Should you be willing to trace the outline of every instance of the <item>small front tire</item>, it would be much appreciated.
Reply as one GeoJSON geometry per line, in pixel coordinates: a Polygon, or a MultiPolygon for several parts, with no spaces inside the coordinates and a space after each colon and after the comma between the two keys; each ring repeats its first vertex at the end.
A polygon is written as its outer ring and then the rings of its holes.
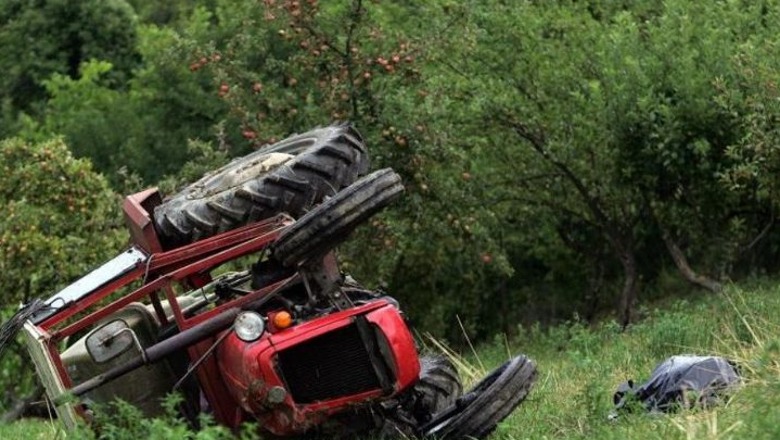
{"type": "Polygon", "coordinates": [[[482,439],[488,436],[500,422],[510,415],[512,411],[524,401],[536,379],[537,372],[535,362],[521,355],[508,361],[485,377],[470,391],[457,400],[455,404],[444,410],[420,428],[421,437],[453,440],[472,439],[482,439]]]}

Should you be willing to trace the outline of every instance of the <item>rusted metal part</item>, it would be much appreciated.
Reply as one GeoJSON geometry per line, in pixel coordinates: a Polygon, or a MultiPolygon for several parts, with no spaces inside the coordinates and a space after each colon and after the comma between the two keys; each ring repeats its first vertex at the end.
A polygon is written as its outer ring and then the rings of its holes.
{"type": "Polygon", "coordinates": [[[153,212],[154,208],[162,203],[162,198],[157,188],[152,188],[127,196],[123,202],[123,212],[126,225],[129,229],[132,241],[148,253],[158,253],[163,251],[163,247],[159,240],[155,230],[150,213],[153,212]]]}
{"type": "MultiPolygon", "coordinates": [[[[47,317],[37,324],[53,334],[54,338],[59,340],[110,315],[130,303],[146,297],[165,287],[172,281],[180,282],[195,274],[244,255],[259,251],[275,240],[284,227],[293,221],[288,216],[279,216],[272,219],[242,228],[171,251],[159,254],[152,254],[149,258],[136,263],[134,268],[127,272],[119,275],[93,290],[84,293],[77,301],[69,303],[54,315],[47,317]],[[153,281],[104,307],[58,331],[52,329],[77,314],[86,310],[121,288],[143,277],[151,278],[156,277],[153,281]]],[[[177,307],[174,300],[171,304],[176,315],[177,307]]]]}
{"type": "Polygon", "coordinates": [[[343,278],[339,270],[335,254],[334,252],[328,252],[323,257],[308,261],[299,268],[299,272],[303,278],[310,297],[310,301],[313,305],[319,302],[319,299],[328,299],[338,310],[344,310],[354,306],[347,296],[341,291],[341,286],[343,282],[343,278]]]}

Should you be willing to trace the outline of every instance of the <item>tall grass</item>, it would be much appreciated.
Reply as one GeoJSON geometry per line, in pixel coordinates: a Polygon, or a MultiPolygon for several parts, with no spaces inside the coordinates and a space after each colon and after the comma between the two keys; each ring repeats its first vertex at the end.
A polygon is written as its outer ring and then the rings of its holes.
{"type": "MultiPolygon", "coordinates": [[[[591,439],[780,439],[780,288],[766,282],[740,287],[731,286],[721,295],[701,298],[695,301],[678,301],[668,309],[647,311],[649,318],[623,332],[613,323],[605,322],[591,329],[576,321],[545,331],[538,329],[524,330],[522,336],[508,343],[512,353],[524,353],[535,359],[539,367],[539,380],[524,404],[499,427],[494,439],[586,438],[591,439]],[[691,410],[669,415],[652,415],[640,412],[622,415],[614,422],[607,419],[612,407],[612,395],[619,384],[628,379],[643,382],[659,362],[675,354],[720,355],[739,363],[745,382],[725,405],[707,410],[691,410]]],[[[483,365],[495,366],[506,357],[504,343],[497,341],[478,350],[483,365]]]]}
{"type": "MultiPolygon", "coordinates": [[[[458,354],[434,338],[425,338],[429,348],[447,351],[455,360],[466,383],[471,384],[513,354],[525,353],[536,361],[539,368],[538,380],[529,397],[496,431],[492,439],[751,439],[780,439],[780,288],[768,281],[729,287],[723,294],[678,301],[661,309],[642,310],[646,319],[624,331],[608,320],[592,328],[576,320],[547,330],[537,328],[521,329],[520,336],[510,340],[500,335],[492,342],[458,354]],[[724,405],[706,410],[690,410],[668,415],[653,415],[641,412],[621,415],[616,421],[607,420],[612,408],[612,395],[618,384],[630,378],[638,382],[645,381],[657,363],[674,354],[720,355],[737,362],[744,376],[743,384],[724,405]]],[[[120,416],[107,421],[111,438],[226,438],[227,432],[218,428],[211,428],[197,435],[186,432],[186,426],[175,420],[141,421],[136,413],[125,408],[120,416]]],[[[66,433],[60,431],[55,422],[24,422],[0,427],[0,438],[82,438],[92,436],[86,432],[66,433]]]]}

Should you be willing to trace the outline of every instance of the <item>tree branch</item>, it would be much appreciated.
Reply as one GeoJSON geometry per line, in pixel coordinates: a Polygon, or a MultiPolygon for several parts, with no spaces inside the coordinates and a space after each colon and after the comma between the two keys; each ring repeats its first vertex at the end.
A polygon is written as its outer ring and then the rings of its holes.
{"type": "Polygon", "coordinates": [[[659,227],[661,230],[663,240],[675,264],[682,275],[688,282],[706,289],[714,293],[719,293],[722,289],[722,285],[718,282],[704,275],[696,273],[691,267],[684,253],[679,247],[665,228],[659,222],[659,227]]]}
{"type": "Polygon", "coordinates": [[[747,245],[740,249],[740,255],[743,255],[748,252],[760,241],[766,236],[771,229],[774,224],[775,219],[774,210],[772,208],[769,221],[766,225],[754,239],[747,245]]]}
{"type": "Polygon", "coordinates": [[[322,34],[318,32],[307,23],[302,23],[301,28],[307,31],[309,34],[311,36],[322,42],[322,44],[340,56],[344,58],[346,57],[346,54],[337,47],[327,38],[322,34]]]}
{"type": "Polygon", "coordinates": [[[599,230],[603,230],[602,226],[595,223],[590,219],[586,217],[581,213],[573,210],[563,205],[547,200],[540,200],[521,197],[513,195],[508,197],[490,199],[486,201],[489,206],[497,205],[505,203],[521,203],[529,206],[549,209],[549,210],[567,215],[572,218],[576,218],[593,227],[599,230]]]}
{"type": "Polygon", "coordinates": [[[546,148],[546,140],[543,132],[532,133],[528,127],[520,123],[506,120],[504,122],[510,126],[515,132],[519,136],[529,142],[533,150],[539,154],[542,158],[551,164],[573,185],[597,220],[600,223],[606,228],[615,230],[613,222],[605,212],[601,206],[601,202],[595,197],[591,195],[587,187],[566,164],[556,159],[546,148]]]}
{"type": "Polygon", "coordinates": [[[355,31],[360,22],[363,12],[363,7],[362,0],[356,0],[352,3],[354,7],[350,15],[350,21],[347,33],[344,52],[344,59],[349,80],[350,97],[350,101],[352,109],[352,119],[358,119],[358,100],[354,82],[355,78],[352,54],[352,43],[355,31]]]}

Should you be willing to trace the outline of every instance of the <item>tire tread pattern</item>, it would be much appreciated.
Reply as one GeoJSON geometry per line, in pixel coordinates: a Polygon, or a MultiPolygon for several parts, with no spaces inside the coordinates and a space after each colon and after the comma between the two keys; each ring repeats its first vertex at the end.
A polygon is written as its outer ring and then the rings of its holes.
{"type": "Polygon", "coordinates": [[[399,175],[389,168],[385,168],[365,176],[315,208],[299,219],[282,234],[273,245],[272,251],[275,258],[287,267],[293,267],[309,259],[322,255],[344,241],[355,228],[368,218],[386,206],[400,195],[404,189],[399,175]]]}
{"type": "Polygon", "coordinates": [[[455,366],[449,359],[443,356],[424,356],[420,359],[421,365],[420,377],[413,389],[417,396],[417,402],[415,406],[415,416],[419,419],[427,419],[454,403],[457,398],[461,396],[463,390],[459,375],[455,366]]]}
{"type": "Polygon", "coordinates": [[[455,366],[449,358],[442,355],[425,355],[420,357],[420,372],[418,381],[411,387],[401,399],[398,406],[385,415],[384,423],[374,437],[382,440],[387,439],[415,438],[415,434],[419,426],[430,420],[432,416],[454,404],[462,393],[462,386],[459,374],[455,366]]]}
{"type": "Polygon", "coordinates": [[[472,397],[468,402],[446,421],[440,422],[435,430],[424,433],[425,436],[451,440],[472,439],[483,439],[495,430],[498,424],[508,416],[519,405],[524,401],[536,379],[537,374],[536,363],[520,354],[495,370],[479,383],[463,398],[472,397]]]}
{"type": "Polygon", "coordinates": [[[175,245],[182,245],[285,212],[294,217],[299,217],[309,210],[315,203],[351,184],[357,177],[366,173],[369,167],[368,155],[361,136],[350,124],[340,124],[313,130],[294,136],[235,160],[208,174],[196,183],[190,185],[156,208],[154,212],[155,227],[165,242],[175,245]],[[295,154],[293,158],[275,168],[237,183],[220,182],[221,177],[268,153],[282,153],[295,154]],[[213,185],[210,192],[203,193],[204,185],[213,185]]]}

